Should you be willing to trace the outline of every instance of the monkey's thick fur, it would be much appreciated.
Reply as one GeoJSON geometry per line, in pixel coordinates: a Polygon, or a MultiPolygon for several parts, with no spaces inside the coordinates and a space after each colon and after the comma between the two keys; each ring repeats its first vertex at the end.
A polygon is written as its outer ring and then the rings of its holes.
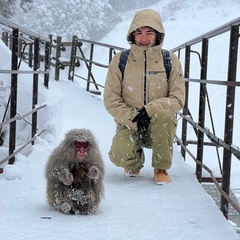
{"type": "Polygon", "coordinates": [[[71,129],[66,135],[63,141],[51,154],[46,165],[45,174],[47,181],[47,195],[48,203],[53,206],[55,210],[68,214],[79,214],[84,215],[91,214],[95,214],[98,208],[100,202],[104,194],[103,178],[104,176],[104,164],[97,144],[93,135],[90,130],[84,129],[71,129]],[[88,155],[83,159],[81,160],[76,157],[76,149],[74,145],[74,141],[84,141],[89,143],[88,155]]]}

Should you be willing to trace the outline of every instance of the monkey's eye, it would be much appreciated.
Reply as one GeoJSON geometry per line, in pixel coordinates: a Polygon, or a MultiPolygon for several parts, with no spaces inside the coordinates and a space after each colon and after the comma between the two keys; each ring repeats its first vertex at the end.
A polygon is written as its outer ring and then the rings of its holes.
{"type": "Polygon", "coordinates": [[[87,150],[89,146],[89,143],[87,142],[82,142],[74,141],[74,145],[76,148],[76,150],[81,149],[87,150]]]}

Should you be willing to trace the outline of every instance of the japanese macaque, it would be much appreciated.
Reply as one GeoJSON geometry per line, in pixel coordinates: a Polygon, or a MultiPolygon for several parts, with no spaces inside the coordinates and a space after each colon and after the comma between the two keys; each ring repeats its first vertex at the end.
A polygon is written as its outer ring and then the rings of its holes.
{"type": "Polygon", "coordinates": [[[66,214],[80,214],[82,215],[95,214],[98,208],[100,202],[104,194],[103,178],[104,176],[104,166],[98,146],[93,135],[90,130],[84,129],[73,129],[67,133],[64,140],[56,149],[54,149],[47,162],[45,174],[47,181],[47,195],[48,203],[53,206],[55,210],[59,211],[66,214]]]}

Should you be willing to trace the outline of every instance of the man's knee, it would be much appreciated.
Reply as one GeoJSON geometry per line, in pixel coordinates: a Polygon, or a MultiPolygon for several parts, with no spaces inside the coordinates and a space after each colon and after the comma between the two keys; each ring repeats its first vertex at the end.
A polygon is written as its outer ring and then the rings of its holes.
{"type": "Polygon", "coordinates": [[[112,162],[117,166],[124,166],[127,160],[136,158],[136,151],[137,147],[136,140],[133,135],[132,131],[125,129],[121,129],[120,131],[119,129],[113,139],[111,148],[109,152],[109,157],[112,162]]]}
{"type": "Polygon", "coordinates": [[[177,126],[177,121],[175,115],[168,110],[163,109],[161,110],[155,114],[154,115],[151,120],[150,128],[152,132],[158,133],[164,131],[170,132],[174,133],[177,126]]]}
{"type": "Polygon", "coordinates": [[[169,123],[172,123],[175,127],[177,124],[176,118],[174,114],[168,110],[164,109],[159,110],[152,118],[152,121],[151,122],[169,123]]]}
{"type": "Polygon", "coordinates": [[[157,155],[156,158],[160,158],[157,156],[161,156],[161,159],[167,159],[165,160],[171,159],[172,151],[172,145],[174,140],[177,123],[177,121],[174,115],[174,114],[167,110],[162,110],[152,117],[153,121],[151,121],[149,132],[151,141],[151,147],[153,150],[153,155],[157,155]],[[164,156],[162,155],[168,155],[168,157],[164,156]]]}

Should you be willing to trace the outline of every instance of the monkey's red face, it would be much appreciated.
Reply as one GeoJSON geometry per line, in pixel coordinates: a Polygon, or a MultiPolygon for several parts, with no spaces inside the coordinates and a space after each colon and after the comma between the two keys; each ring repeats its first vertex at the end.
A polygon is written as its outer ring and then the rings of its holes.
{"type": "Polygon", "coordinates": [[[74,141],[74,145],[76,149],[76,157],[79,159],[83,159],[87,156],[88,152],[87,154],[89,148],[89,144],[88,142],[84,142],[74,141]]]}

